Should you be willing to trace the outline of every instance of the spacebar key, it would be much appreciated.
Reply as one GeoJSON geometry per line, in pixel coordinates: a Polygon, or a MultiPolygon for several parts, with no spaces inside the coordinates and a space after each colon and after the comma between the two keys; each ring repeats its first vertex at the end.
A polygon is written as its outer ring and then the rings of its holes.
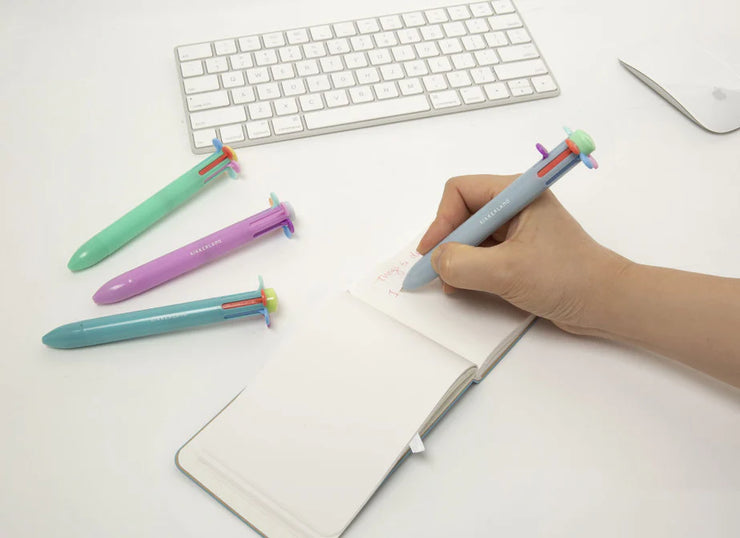
{"type": "Polygon", "coordinates": [[[430,106],[424,94],[399,98],[342,107],[306,113],[304,117],[308,129],[316,129],[396,116],[430,110],[430,106]]]}

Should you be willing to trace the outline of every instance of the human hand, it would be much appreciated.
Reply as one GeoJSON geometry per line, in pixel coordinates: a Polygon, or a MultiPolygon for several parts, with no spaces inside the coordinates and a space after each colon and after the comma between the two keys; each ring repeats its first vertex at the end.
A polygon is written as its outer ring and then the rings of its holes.
{"type": "MultiPolygon", "coordinates": [[[[445,291],[450,292],[457,288],[482,291],[498,295],[519,308],[550,320],[563,329],[575,333],[590,333],[591,319],[607,284],[632,263],[593,241],[548,189],[478,248],[457,243],[445,243],[435,250],[431,259],[432,265],[444,284],[445,291]]],[[[447,182],[436,217],[416,248],[424,255],[474,213],[498,194],[518,176],[471,175],[452,178],[447,182]]]]}

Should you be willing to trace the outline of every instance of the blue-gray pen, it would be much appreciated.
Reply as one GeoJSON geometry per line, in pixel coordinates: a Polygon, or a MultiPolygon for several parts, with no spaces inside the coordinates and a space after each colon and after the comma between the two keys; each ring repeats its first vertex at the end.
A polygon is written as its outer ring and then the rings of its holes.
{"type": "Polygon", "coordinates": [[[402,284],[402,290],[414,290],[438,277],[431,264],[431,254],[441,243],[454,242],[477,246],[527,206],[581,160],[589,168],[595,168],[599,166],[590,154],[595,148],[594,142],[588,134],[581,130],[573,132],[566,128],[569,136],[550,153],[540,144],[536,145],[543,158],[520,176],[500,193],[463,223],[418,261],[409,271],[402,284]]]}

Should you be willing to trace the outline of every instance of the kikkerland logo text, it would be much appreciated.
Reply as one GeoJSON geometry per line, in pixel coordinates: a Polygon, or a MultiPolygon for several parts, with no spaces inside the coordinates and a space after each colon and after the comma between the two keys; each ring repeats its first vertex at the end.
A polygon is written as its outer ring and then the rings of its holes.
{"type": "Polygon", "coordinates": [[[506,206],[510,204],[510,200],[508,197],[506,200],[502,201],[499,205],[484,216],[480,219],[479,224],[483,224],[497,213],[506,206]]]}
{"type": "Polygon", "coordinates": [[[204,251],[217,245],[222,243],[222,239],[218,239],[208,244],[202,246],[197,249],[194,250],[189,253],[191,256],[204,252],[204,251]]]}

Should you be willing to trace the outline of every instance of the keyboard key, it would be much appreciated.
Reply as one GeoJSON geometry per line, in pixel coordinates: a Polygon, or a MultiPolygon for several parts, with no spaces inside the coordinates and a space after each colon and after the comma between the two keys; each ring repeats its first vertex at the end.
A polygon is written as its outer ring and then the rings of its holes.
{"type": "Polygon", "coordinates": [[[480,2],[475,4],[471,4],[470,7],[471,12],[474,17],[481,17],[490,16],[494,14],[494,13],[489,2],[480,2]]]}
{"type": "Polygon", "coordinates": [[[369,50],[375,47],[372,38],[366,35],[361,35],[359,36],[355,36],[349,39],[351,43],[353,51],[360,51],[369,50]]]}
{"type": "Polygon", "coordinates": [[[278,118],[272,120],[273,128],[276,135],[288,134],[298,132],[303,130],[303,126],[300,118],[297,114],[293,116],[278,118]]]}
{"type": "Polygon", "coordinates": [[[486,43],[481,35],[477,34],[473,35],[464,36],[461,38],[462,44],[466,51],[473,51],[482,49],[486,47],[486,43]]]}
{"type": "Polygon", "coordinates": [[[230,58],[231,66],[232,70],[243,70],[254,66],[252,58],[250,53],[240,53],[231,56],[230,58]]]}
{"type": "Polygon", "coordinates": [[[400,79],[404,77],[404,71],[400,64],[395,63],[393,64],[385,65],[380,67],[381,74],[384,81],[389,81],[396,80],[400,79]]]}
{"type": "Polygon", "coordinates": [[[220,130],[220,141],[226,144],[243,141],[244,139],[244,133],[241,124],[236,124],[223,127],[220,130]]]}
{"type": "MultiPolygon", "coordinates": [[[[320,94],[310,94],[299,97],[299,101],[302,109],[305,112],[322,109],[324,105],[322,100],[320,94]]],[[[350,92],[355,89],[354,87],[350,92]]]]}
{"type": "Polygon", "coordinates": [[[251,122],[247,122],[246,125],[247,136],[251,139],[256,139],[268,137],[271,135],[270,127],[267,121],[255,121],[251,122]]]}
{"type": "Polygon", "coordinates": [[[547,69],[544,63],[541,59],[536,59],[497,65],[494,67],[497,77],[501,80],[506,80],[530,76],[547,74],[547,69]]]}
{"type": "Polygon", "coordinates": [[[244,85],[245,83],[244,77],[241,71],[235,71],[227,73],[222,73],[221,78],[223,87],[227,89],[236,87],[244,85]]]}
{"type": "Polygon", "coordinates": [[[278,84],[274,83],[266,83],[257,86],[257,94],[260,100],[267,100],[274,99],[280,97],[280,92],[278,84]]]}
{"type": "Polygon", "coordinates": [[[369,68],[360,69],[356,71],[356,73],[358,84],[370,84],[375,83],[380,81],[380,77],[377,68],[373,67],[367,67],[369,68]]]}
{"type": "Polygon", "coordinates": [[[324,96],[327,106],[331,108],[343,106],[348,104],[349,102],[346,91],[342,89],[325,92],[324,96]]]}
{"type": "Polygon", "coordinates": [[[314,41],[321,41],[331,39],[333,36],[331,29],[329,25],[323,25],[319,26],[311,27],[310,30],[311,36],[314,41]]]}
{"type": "Polygon", "coordinates": [[[519,79],[517,80],[509,81],[508,84],[511,95],[516,97],[517,96],[529,95],[535,92],[527,79],[519,79]]]}
{"type": "Polygon", "coordinates": [[[442,56],[443,57],[432,58],[428,60],[429,69],[433,73],[441,73],[448,72],[452,70],[452,65],[448,57],[442,56]]]}
{"type": "Polygon", "coordinates": [[[227,55],[236,53],[237,49],[235,41],[231,39],[214,42],[214,48],[217,55],[227,55]]]}
{"type": "Polygon", "coordinates": [[[248,80],[250,84],[257,84],[269,81],[270,79],[269,73],[267,67],[258,67],[246,70],[247,81],[248,80]]]}
{"type": "Polygon", "coordinates": [[[282,32],[274,32],[262,36],[263,41],[266,48],[270,48],[281,47],[286,44],[284,36],[282,32]]]}
{"type": "Polygon", "coordinates": [[[257,66],[266,66],[278,63],[277,52],[273,49],[266,49],[254,53],[255,62],[257,66]]]}
{"type": "Polygon", "coordinates": [[[292,64],[279,64],[271,67],[272,76],[272,80],[279,81],[294,78],[294,73],[292,64]]]}
{"type": "Polygon", "coordinates": [[[423,43],[416,44],[415,47],[419,58],[427,58],[436,56],[440,54],[439,50],[434,42],[421,42],[423,43]]]}
{"type": "Polygon", "coordinates": [[[210,110],[195,112],[190,115],[190,119],[193,130],[216,126],[242,122],[246,120],[246,114],[243,106],[239,105],[237,106],[218,108],[210,110]]]}
{"type": "Polygon", "coordinates": [[[531,77],[531,82],[537,92],[544,92],[553,91],[557,89],[557,87],[552,77],[548,75],[531,77]]]}
{"type": "Polygon", "coordinates": [[[302,59],[303,58],[300,47],[295,45],[281,48],[278,52],[280,60],[285,63],[290,62],[294,62],[302,59]]]}
{"type": "Polygon", "coordinates": [[[445,35],[440,25],[428,25],[420,28],[421,34],[424,40],[428,41],[432,40],[441,39],[445,37],[445,35]]]}
{"type": "Polygon", "coordinates": [[[485,101],[485,97],[480,87],[476,86],[460,88],[460,93],[464,103],[467,104],[471,104],[483,102],[485,101]]]}
{"type": "Polygon", "coordinates": [[[375,43],[378,48],[389,47],[397,45],[396,37],[394,32],[382,32],[374,34],[375,43]]]}
{"type": "Polygon", "coordinates": [[[319,67],[317,61],[313,59],[297,62],[295,65],[298,76],[303,77],[314,75],[319,73],[319,67]]]}
{"type": "Polygon", "coordinates": [[[404,63],[404,67],[406,71],[408,77],[416,77],[423,76],[428,74],[428,70],[426,62],[422,60],[415,60],[404,63]]]}
{"type": "Polygon", "coordinates": [[[185,78],[193,76],[201,75],[204,73],[203,68],[201,61],[197,60],[195,61],[190,61],[180,64],[181,72],[183,77],[185,78]]]}
{"type": "Polygon", "coordinates": [[[337,37],[348,37],[356,35],[357,32],[353,23],[354,22],[345,22],[341,23],[333,24],[334,31],[337,37]]]}
{"type": "Polygon", "coordinates": [[[520,17],[515,13],[510,14],[493,16],[488,18],[488,21],[492,30],[504,30],[521,27],[522,23],[520,17]]]}
{"type": "Polygon", "coordinates": [[[235,104],[241,104],[253,102],[256,100],[254,89],[250,86],[246,86],[241,88],[231,90],[232,99],[235,104]]]}
{"type": "Polygon", "coordinates": [[[485,20],[486,19],[473,19],[465,21],[465,25],[469,34],[474,34],[484,33],[489,31],[489,27],[485,20]]]}
{"type": "Polygon", "coordinates": [[[255,120],[263,119],[272,117],[272,111],[270,103],[259,102],[248,105],[249,115],[250,119],[255,120]]]}
{"type": "Polygon", "coordinates": [[[421,41],[421,36],[416,28],[406,28],[408,29],[399,30],[397,33],[398,39],[401,44],[406,44],[417,43],[421,41]]]}
{"type": "Polygon", "coordinates": [[[391,82],[381,82],[372,87],[375,89],[375,95],[377,95],[379,99],[391,99],[398,96],[398,90],[396,87],[396,85],[391,82]]]}
{"type": "Polygon", "coordinates": [[[218,75],[205,75],[203,76],[193,77],[186,79],[183,81],[186,94],[215,90],[219,88],[218,75]]]}
{"type": "Polygon", "coordinates": [[[410,13],[407,13],[402,16],[405,23],[407,27],[411,27],[420,26],[426,24],[426,20],[421,12],[414,12],[410,13]]]}
{"type": "Polygon", "coordinates": [[[483,66],[491,65],[499,63],[499,59],[494,49],[486,49],[485,50],[477,51],[474,54],[478,65],[483,66]]]}
{"type": "Polygon", "coordinates": [[[316,129],[356,123],[371,120],[398,116],[431,110],[425,95],[417,95],[356,105],[334,109],[307,113],[305,117],[307,129],[316,129]]]}
{"type": "Polygon", "coordinates": [[[423,93],[424,89],[419,78],[410,78],[399,81],[399,87],[402,95],[414,95],[418,94],[423,93]]]}
{"type": "Polygon", "coordinates": [[[467,6],[462,5],[460,6],[456,6],[448,8],[448,12],[451,20],[456,21],[467,19],[469,19],[471,16],[467,6]]]}
{"type": "Polygon", "coordinates": [[[340,58],[338,57],[331,56],[329,57],[325,57],[320,59],[321,70],[325,73],[330,73],[342,70],[344,67],[340,58]]]}
{"type": "Polygon", "coordinates": [[[328,90],[331,88],[327,75],[315,75],[317,76],[309,77],[307,80],[308,87],[310,92],[318,92],[328,90]]]}
{"type": "Polygon", "coordinates": [[[351,49],[349,42],[346,38],[339,38],[327,42],[327,47],[330,55],[335,55],[349,53],[351,49]]]}
{"type": "Polygon", "coordinates": [[[435,24],[447,22],[449,21],[448,15],[444,9],[439,8],[437,9],[427,10],[425,13],[427,20],[430,24],[435,24]]]}
{"type": "Polygon", "coordinates": [[[295,96],[300,95],[306,93],[305,85],[303,79],[291,79],[291,80],[282,81],[281,85],[284,96],[295,96]]]}
{"type": "Polygon", "coordinates": [[[442,54],[453,54],[458,53],[463,51],[463,48],[458,38],[448,38],[450,39],[445,39],[438,42],[442,54]]]}
{"type": "Polygon", "coordinates": [[[495,77],[493,73],[491,68],[486,66],[469,70],[473,79],[476,84],[482,84],[495,81],[495,77]]]}
{"type": "Polygon", "coordinates": [[[200,44],[178,47],[178,57],[181,62],[191,60],[201,59],[211,57],[212,55],[211,47],[209,43],[200,44]]]}
{"type": "Polygon", "coordinates": [[[291,98],[286,98],[278,99],[274,101],[275,114],[278,116],[283,116],[291,114],[294,114],[298,112],[298,107],[295,98],[289,97],[291,98]]]}
{"type": "Polygon", "coordinates": [[[455,88],[459,88],[469,86],[472,84],[470,77],[466,71],[454,71],[447,74],[448,79],[450,87],[455,88]]]}
{"type": "Polygon", "coordinates": [[[497,32],[490,32],[485,34],[485,39],[489,47],[493,48],[503,46],[509,44],[505,33],[501,31],[497,32]]]}
{"type": "Polygon", "coordinates": [[[354,87],[349,90],[349,92],[352,103],[356,104],[368,102],[373,101],[374,97],[372,92],[369,86],[361,86],[359,87],[354,87]]]}
{"type": "Polygon", "coordinates": [[[515,11],[514,7],[510,0],[499,0],[491,2],[496,13],[499,14],[511,13],[515,11]]]}
{"type": "Polygon", "coordinates": [[[377,19],[371,18],[357,21],[357,27],[360,34],[367,34],[374,33],[380,31],[380,27],[378,23],[377,19]]]}
{"type": "Polygon", "coordinates": [[[467,69],[475,67],[476,65],[475,61],[471,53],[462,53],[451,56],[455,69],[467,69]]]}
{"type": "Polygon", "coordinates": [[[527,44],[515,45],[497,48],[497,51],[502,62],[508,62],[536,58],[540,55],[539,54],[535,46],[528,42],[527,44]]]}
{"type": "Polygon", "coordinates": [[[447,89],[447,83],[445,77],[442,75],[437,74],[435,75],[429,75],[422,78],[426,90],[430,92],[434,91],[447,89]]]}
{"type": "Polygon", "coordinates": [[[299,29],[293,30],[286,32],[287,40],[289,44],[294,45],[306,43],[309,41],[308,33],[305,28],[303,29],[299,29]]]}
{"type": "Polygon", "coordinates": [[[451,38],[466,35],[467,31],[465,26],[462,22],[457,21],[451,22],[443,24],[443,28],[447,36],[451,38]]]}
{"type": "Polygon", "coordinates": [[[505,99],[509,97],[508,91],[505,84],[501,82],[497,82],[495,83],[489,83],[484,86],[484,90],[489,100],[498,100],[505,99]]]}
{"type": "Polygon", "coordinates": [[[261,49],[261,45],[260,40],[258,36],[250,36],[248,37],[243,37],[238,39],[239,45],[242,52],[248,52],[255,51],[261,49]]]}
{"type": "Polygon", "coordinates": [[[313,59],[323,57],[327,55],[326,49],[323,41],[317,43],[312,43],[303,45],[304,56],[308,59],[313,59]]]}
{"type": "Polygon", "coordinates": [[[342,71],[331,74],[331,80],[335,88],[345,88],[350,87],[355,85],[354,77],[351,71],[342,71]]]}
{"type": "Polygon", "coordinates": [[[216,73],[228,71],[228,64],[227,59],[223,57],[207,58],[205,62],[206,66],[207,73],[216,73]]]}
{"type": "Polygon", "coordinates": [[[431,93],[429,95],[432,105],[436,109],[447,108],[461,105],[460,99],[458,96],[456,91],[452,90],[447,90],[445,91],[431,93]]]}
{"type": "Polygon", "coordinates": [[[531,39],[526,29],[522,28],[518,28],[520,29],[508,30],[506,33],[509,39],[512,44],[516,44],[525,43],[531,41],[531,39]]]}
{"type": "Polygon", "coordinates": [[[377,50],[372,50],[367,52],[368,57],[372,65],[382,65],[388,63],[392,61],[390,53],[387,49],[381,49],[377,50]]]}
{"type": "Polygon", "coordinates": [[[348,69],[356,69],[368,66],[367,65],[367,59],[364,53],[352,53],[344,55],[344,62],[348,69]]]}
{"type": "Polygon", "coordinates": [[[390,16],[380,17],[380,23],[383,30],[387,31],[391,30],[395,30],[403,28],[403,25],[399,16],[397,15],[392,15],[390,16]]]}
{"type": "Polygon", "coordinates": [[[196,148],[202,148],[212,146],[212,139],[217,138],[215,129],[205,129],[203,130],[194,131],[193,134],[194,144],[196,148]]]}
{"type": "Polygon", "coordinates": [[[229,105],[229,99],[226,91],[220,90],[221,91],[208,92],[192,95],[187,97],[188,110],[193,111],[202,110],[229,105]]]}

